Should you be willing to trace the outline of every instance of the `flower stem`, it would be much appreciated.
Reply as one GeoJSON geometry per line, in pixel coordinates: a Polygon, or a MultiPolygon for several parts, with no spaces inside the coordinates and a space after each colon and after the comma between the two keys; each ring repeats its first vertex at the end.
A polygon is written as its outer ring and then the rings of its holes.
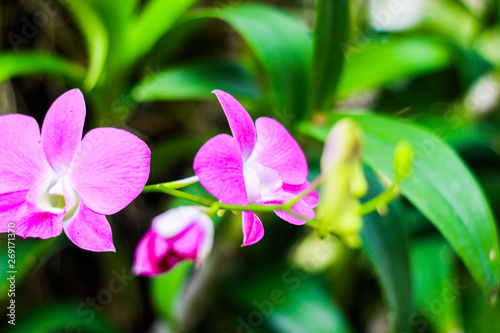
{"type": "MultiPolygon", "coordinates": [[[[219,201],[188,193],[169,187],[169,183],[162,184],[158,184],[146,186],[143,191],[143,193],[156,192],[161,192],[205,206],[209,207],[208,214],[214,214],[220,210],[242,211],[265,212],[272,212],[276,210],[283,210],[303,220],[307,220],[308,219],[292,211],[289,202],[282,205],[262,205],[251,203],[248,205],[237,205],[225,204],[219,201]]],[[[172,186],[177,186],[176,183],[172,186]]],[[[173,183],[177,182],[170,182],[173,183]]]]}
{"type": "Polygon", "coordinates": [[[359,209],[359,214],[363,216],[375,211],[381,207],[387,206],[391,202],[398,197],[400,193],[399,188],[396,184],[392,184],[388,189],[376,197],[364,203],[359,209]]]}
{"type": "Polygon", "coordinates": [[[165,184],[159,184],[155,185],[151,185],[144,188],[143,192],[162,192],[179,198],[188,200],[204,206],[211,207],[215,201],[207,198],[177,190],[164,185],[165,184]]]}
{"type": "Polygon", "coordinates": [[[197,183],[199,180],[197,176],[194,176],[183,179],[159,184],[145,186],[143,190],[144,193],[151,192],[156,192],[159,186],[167,187],[168,188],[173,189],[177,189],[181,188],[197,183]]]}

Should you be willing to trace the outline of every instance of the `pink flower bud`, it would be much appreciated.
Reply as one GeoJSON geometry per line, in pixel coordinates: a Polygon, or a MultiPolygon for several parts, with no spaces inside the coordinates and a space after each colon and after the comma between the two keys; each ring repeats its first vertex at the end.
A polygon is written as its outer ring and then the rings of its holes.
{"type": "Polygon", "coordinates": [[[183,206],[172,209],[158,216],[153,219],[151,228],[141,240],[136,249],[133,269],[136,274],[152,276],[160,274],[169,270],[183,260],[193,260],[197,265],[201,265],[211,250],[213,242],[213,233],[214,235],[213,223],[210,218],[197,207],[191,206],[183,206]]]}

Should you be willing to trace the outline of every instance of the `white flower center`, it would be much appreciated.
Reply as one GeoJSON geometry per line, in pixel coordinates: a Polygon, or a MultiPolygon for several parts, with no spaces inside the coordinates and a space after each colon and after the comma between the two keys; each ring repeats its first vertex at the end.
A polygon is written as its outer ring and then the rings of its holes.
{"type": "Polygon", "coordinates": [[[262,166],[260,163],[248,161],[244,163],[244,169],[243,169],[246,188],[248,197],[250,202],[259,203],[272,200],[274,194],[283,187],[282,181],[278,175],[277,172],[269,168],[262,166]]]}
{"type": "Polygon", "coordinates": [[[64,220],[71,218],[77,210],[80,198],[77,192],[73,188],[65,176],[61,177],[56,176],[40,185],[43,189],[36,199],[36,206],[43,211],[59,214],[65,212],[64,220]]]}

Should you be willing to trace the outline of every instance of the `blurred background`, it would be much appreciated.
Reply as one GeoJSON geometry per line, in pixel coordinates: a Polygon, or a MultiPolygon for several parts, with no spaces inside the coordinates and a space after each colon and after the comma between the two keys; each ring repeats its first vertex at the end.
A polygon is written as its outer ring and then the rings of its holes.
{"type": "MultiPolygon", "coordinates": [[[[258,244],[242,248],[241,218],[228,213],[218,220],[214,248],[204,268],[196,271],[188,262],[157,278],[134,277],[131,272],[134,249],[155,216],[172,207],[188,203],[160,193],[142,194],[125,210],[109,217],[117,253],[91,253],[76,247],[64,236],[46,240],[16,238],[16,326],[8,325],[7,236],[0,236],[0,295],[2,332],[256,332],[454,332],[500,332],[500,307],[495,301],[500,278],[498,251],[481,251],[481,244],[498,244],[495,227],[500,205],[500,80],[500,1],[493,0],[288,0],[260,1],[234,0],[121,0],[7,0],[1,1],[0,114],[21,113],[35,117],[40,125],[51,103],[66,90],[80,87],[87,102],[86,130],[104,126],[124,128],[146,141],[153,152],[149,184],[165,182],[193,175],[192,160],[203,143],[217,133],[230,131],[212,89],[222,89],[237,97],[253,117],[270,116],[284,124],[299,142],[308,159],[312,180],[318,173],[323,143],[320,135],[341,115],[368,112],[376,118],[359,118],[366,135],[365,172],[371,188],[364,201],[382,192],[393,169],[383,158],[387,147],[408,136],[416,150],[414,170],[423,182],[410,181],[402,196],[389,205],[389,211],[365,215],[361,249],[350,249],[334,235],[319,240],[311,228],[293,226],[270,214],[261,214],[267,235],[258,244]],[[477,255],[468,253],[470,237],[480,249],[477,255]],[[434,193],[445,201],[435,200],[434,193]]],[[[209,196],[200,186],[192,185],[186,191],[209,196]]]]}

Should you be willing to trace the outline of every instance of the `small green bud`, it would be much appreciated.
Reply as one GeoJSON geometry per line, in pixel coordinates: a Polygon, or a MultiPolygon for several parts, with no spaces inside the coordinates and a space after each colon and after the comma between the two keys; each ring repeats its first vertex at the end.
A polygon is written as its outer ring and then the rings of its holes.
{"type": "Polygon", "coordinates": [[[405,141],[400,141],[396,146],[394,152],[393,165],[395,177],[395,183],[397,184],[409,177],[411,173],[412,169],[413,158],[414,154],[412,145],[405,141]]]}

